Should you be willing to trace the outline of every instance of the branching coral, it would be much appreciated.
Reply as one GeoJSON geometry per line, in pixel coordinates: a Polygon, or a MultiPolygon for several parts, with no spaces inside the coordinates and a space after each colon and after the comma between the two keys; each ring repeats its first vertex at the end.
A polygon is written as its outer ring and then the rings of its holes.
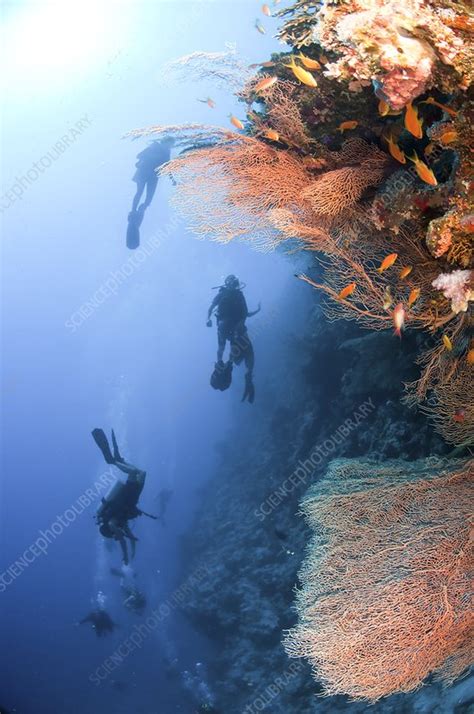
{"type": "Polygon", "coordinates": [[[290,656],[308,658],[326,694],[347,694],[352,698],[374,700],[394,692],[414,690],[433,671],[443,682],[450,683],[471,664],[473,656],[474,619],[470,600],[472,557],[472,528],[474,463],[449,462],[428,459],[417,462],[387,462],[382,465],[375,462],[358,460],[340,460],[331,463],[325,477],[310,490],[301,507],[314,534],[300,574],[302,585],[297,595],[298,625],[286,636],[285,647],[290,656]]]}
{"type": "Polygon", "coordinates": [[[197,51],[169,62],[164,66],[163,75],[168,78],[172,77],[180,81],[209,81],[219,88],[237,90],[252,75],[251,71],[242,59],[238,56],[234,46],[223,52],[211,52],[197,51]]]}
{"type": "Polygon", "coordinates": [[[407,385],[408,394],[403,400],[410,406],[418,406],[426,413],[431,416],[436,428],[448,442],[463,446],[470,446],[472,442],[472,425],[474,421],[474,401],[472,397],[472,387],[474,372],[474,366],[469,357],[470,351],[474,345],[472,316],[461,312],[450,325],[446,333],[453,348],[449,350],[440,338],[436,344],[420,356],[419,362],[423,370],[419,379],[407,385]]]}

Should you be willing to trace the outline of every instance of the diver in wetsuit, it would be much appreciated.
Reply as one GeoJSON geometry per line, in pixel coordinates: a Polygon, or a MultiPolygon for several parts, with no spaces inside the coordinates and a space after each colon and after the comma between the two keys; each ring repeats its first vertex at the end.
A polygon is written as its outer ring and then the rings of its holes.
{"type": "Polygon", "coordinates": [[[243,286],[235,275],[229,275],[222,286],[209,307],[208,314],[207,327],[212,327],[211,315],[215,312],[217,320],[218,343],[217,360],[211,382],[213,387],[222,391],[230,386],[233,363],[239,364],[244,360],[247,370],[245,377],[246,383],[244,394],[242,401],[247,399],[252,404],[255,393],[253,382],[254,354],[253,346],[248,335],[245,321],[259,312],[261,308],[260,303],[256,310],[249,312],[243,292],[243,286]],[[225,348],[228,341],[230,345],[230,353],[228,362],[224,364],[223,359],[225,348]]]}
{"type": "Polygon", "coordinates": [[[114,622],[105,610],[101,609],[96,609],[91,612],[78,623],[83,624],[90,622],[95,632],[97,637],[101,637],[113,631],[117,625],[114,622]]]}
{"type": "Polygon", "coordinates": [[[145,211],[151,203],[155,193],[158,182],[158,177],[156,170],[170,160],[170,152],[175,140],[169,137],[158,141],[153,142],[137,155],[136,170],[132,180],[137,184],[136,192],[132,202],[132,208],[128,216],[127,247],[134,249],[138,247],[140,243],[139,229],[143,219],[145,211]],[[146,188],[146,194],[144,202],[139,206],[139,203],[146,188]]]}
{"type": "Polygon", "coordinates": [[[143,514],[155,519],[155,517],[145,513],[138,508],[137,504],[145,483],[146,472],[128,463],[121,457],[113,429],[112,431],[113,455],[106,436],[102,429],[94,429],[92,435],[103,455],[106,462],[114,465],[128,476],[126,483],[117,481],[107,496],[103,498],[100,506],[96,514],[96,518],[100,532],[105,538],[112,538],[118,541],[122,550],[123,562],[127,565],[129,561],[127,545],[127,539],[131,546],[131,558],[135,556],[135,544],[137,539],[131,531],[127,522],[143,514]]]}

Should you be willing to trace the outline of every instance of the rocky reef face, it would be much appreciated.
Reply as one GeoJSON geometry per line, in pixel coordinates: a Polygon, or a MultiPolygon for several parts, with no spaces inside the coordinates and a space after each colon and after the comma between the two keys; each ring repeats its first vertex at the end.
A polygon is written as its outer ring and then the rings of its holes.
{"type": "MultiPolygon", "coordinates": [[[[201,506],[184,545],[186,571],[204,564],[211,575],[200,583],[183,607],[187,616],[217,647],[218,657],[209,664],[218,711],[228,714],[266,711],[278,714],[321,712],[367,712],[368,703],[351,702],[345,697],[316,698],[321,689],[311,676],[310,667],[302,660],[288,658],[281,643],[284,630],[295,625],[294,587],[310,534],[303,519],[298,515],[299,503],[309,486],[322,476],[329,461],[340,456],[352,457],[364,455],[377,460],[396,459],[413,460],[427,455],[446,454],[450,449],[432,430],[423,416],[400,403],[404,382],[414,378],[413,353],[419,349],[418,336],[397,340],[390,332],[368,333],[349,323],[327,324],[316,305],[311,308],[306,331],[280,356],[274,372],[265,378],[257,373],[258,400],[251,410],[240,414],[226,442],[219,445],[220,465],[203,494],[201,506]]],[[[465,712],[474,703],[472,681],[468,679],[446,690],[434,683],[411,695],[393,695],[371,706],[371,712],[444,714],[465,712]]]]}

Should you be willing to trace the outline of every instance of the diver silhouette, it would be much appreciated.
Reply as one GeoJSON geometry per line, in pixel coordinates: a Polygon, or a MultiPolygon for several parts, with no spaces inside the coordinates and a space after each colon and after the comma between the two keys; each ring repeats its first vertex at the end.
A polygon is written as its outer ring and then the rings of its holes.
{"type": "Polygon", "coordinates": [[[253,403],[255,396],[255,390],[253,382],[253,372],[255,360],[253,346],[248,334],[245,320],[257,314],[261,309],[260,303],[255,311],[249,312],[243,291],[244,286],[235,275],[229,275],[213,300],[208,311],[207,327],[212,327],[212,315],[216,313],[218,342],[217,359],[211,379],[211,386],[223,392],[231,385],[233,364],[239,365],[244,361],[246,366],[245,387],[242,401],[248,400],[249,403],[253,403]],[[225,349],[228,341],[230,346],[229,358],[227,362],[223,360],[225,349]]]}
{"type": "Polygon", "coordinates": [[[146,210],[152,202],[158,182],[157,169],[170,160],[171,149],[174,143],[174,138],[166,138],[159,141],[155,141],[137,155],[136,170],[132,179],[137,185],[136,192],[132,202],[132,207],[128,216],[127,245],[128,249],[136,249],[140,244],[140,235],[139,230],[146,210]],[[144,202],[139,206],[140,200],[146,188],[146,194],[144,202]]]}
{"type": "Polygon", "coordinates": [[[123,561],[127,565],[129,561],[127,545],[127,539],[131,546],[131,558],[135,556],[135,546],[137,539],[129,528],[128,521],[141,515],[145,515],[156,520],[156,517],[144,512],[138,508],[137,504],[145,483],[146,472],[128,463],[121,457],[113,429],[112,433],[113,453],[110,448],[106,435],[102,429],[94,429],[91,434],[103,455],[106,463],[114,465],[128,476],[126,483],[117,481],[106,496],[101,502],[96,514],[96,520],[101,534],[106,538],[111,538],[118,541],[122,551],[123,561]]]}

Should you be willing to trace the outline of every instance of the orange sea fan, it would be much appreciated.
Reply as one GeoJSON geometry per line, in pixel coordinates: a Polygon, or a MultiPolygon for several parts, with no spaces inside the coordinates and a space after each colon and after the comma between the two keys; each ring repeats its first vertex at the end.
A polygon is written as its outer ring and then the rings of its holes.
{"type": "Polygon", "coordinates": [[[233,134],[231,138],[221,140],[212,147],[191,151],[172,161],[166,167],[164,173],[170,173],[178,184],[173,202],[186,217],[195,234],[226,242],[236,237],[247,238],[257,247],[270,248],[284,236],[279,236],[269,217],[269,212],[275,209],[297,207],[301,200],[301,192],[310,180],[310,175],[302,162],[288,151],[276,150],[255,138],[233,134]]]}
{"type": "Polygon", "coordinates": [[[393,461],[382,464],[368,460],[343,459],[330,463],[326,476],[311,489],[301,506],[314,533],[300,574],[301,587],[297,595],[298,625],[286,635],[285,648],[290,656],[307,658],[313,666],[316,678],[323,684],[325,695],[346,694],[355,699],[375,700],[395,692],[408,692],[418,687],[431,672],[445,683],[450,683],[465,671],[473,661],[473,612],[470,598],[473,557],[472,530],[474,462],[448,461],[432,458],[414,462],[393,461]]]}

